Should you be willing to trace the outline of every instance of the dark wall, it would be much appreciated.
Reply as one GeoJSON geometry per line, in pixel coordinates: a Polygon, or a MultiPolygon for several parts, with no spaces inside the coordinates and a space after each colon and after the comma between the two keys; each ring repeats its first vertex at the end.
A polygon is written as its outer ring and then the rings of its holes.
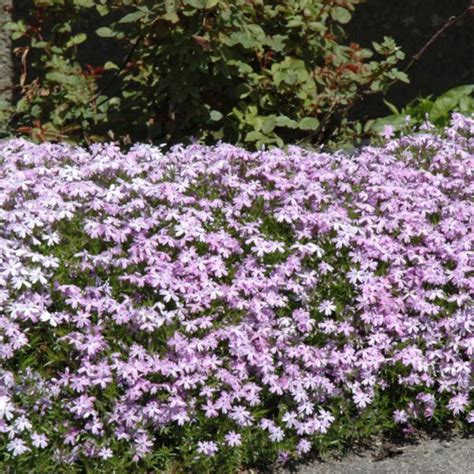
{"type": "MultiPolygon", "coordinates": [[[[469,5],[472,0],[369,0],[358,7],[352,21],[348,26],[348,33],[350,38],[368,48],[373,40],[380,40],[385,36],[392,36],[407,55],[406,64],[450,17],[460,15],[469,5]]],[[[426,52],[409,72],[411,83],[407,85],[397,85],[388,93],[388,100],[400,106],[420,95],[439,94],[455,86],[474,82],[474,13],[445,32],[426,52]]],[[[387,110],[380,99],[373,98],[356,112],[358,116],[387,114],[387,110]]]]}

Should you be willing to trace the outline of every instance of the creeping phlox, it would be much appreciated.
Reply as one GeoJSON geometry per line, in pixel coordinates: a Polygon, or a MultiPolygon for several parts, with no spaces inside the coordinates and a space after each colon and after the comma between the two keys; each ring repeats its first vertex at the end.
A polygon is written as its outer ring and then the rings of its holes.
{"type": "Polygon", "coordinates": [[[356,156],[310,152],[298,147],[250,153],[230,145],[175,147],[164,154],[160,148],[139,144],[124,153],[114,144],[94,144],[88,150],[55,144],[36,145],[16,139],[0,143],[0,450],[8,458],[31,456],[46,450],[59,462],[77,462],[90,457],[105,462],[116,456],[143,463],[164,447],[178,457],[186,450],[192,460],[232,455],[265,440],[285,457],[307,454],[316,439],[330,434],[342,416],[355,418],[384,398],[395,424],[407,426],[440,413],[472,423],[474,414],[469,405],[473,349],[473,218],[474,120],[457,115],[441,138],[426,131],[361,150],[356,156]]]}

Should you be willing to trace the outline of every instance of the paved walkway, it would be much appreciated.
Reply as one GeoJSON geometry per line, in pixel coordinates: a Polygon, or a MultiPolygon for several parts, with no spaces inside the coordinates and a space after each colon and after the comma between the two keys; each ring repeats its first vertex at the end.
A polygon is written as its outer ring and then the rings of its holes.
{"type": "Polygon", "coordinates": [[[360,456],[350,455],[340,460],[333,460],[325,462],[316,461],[306,465],[301,465],[293,469],[286,469],[279,472],[283,474],[350,474],[354,473],[375,474],[389,473],[398,474],[414,474],[437,473],[460,474],[474,474],[474,438],[457,438],[449,441],[431,440],[433,439],[420,440],[418,444],[403,446],[397,446],[393,451],[399,453],[379,461],[373,461],[379,451],[368,451],[360,456]]]}

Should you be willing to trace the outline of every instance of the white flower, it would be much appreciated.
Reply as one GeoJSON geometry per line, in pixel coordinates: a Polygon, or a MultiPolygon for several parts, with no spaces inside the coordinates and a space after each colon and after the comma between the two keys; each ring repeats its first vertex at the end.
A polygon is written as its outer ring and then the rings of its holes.
{"type": "Polygon", "coordinates": [[[31,434],[31,438],[33,446],[39,448],[44,448],[48,446],[48,440],[47,436],[43,434],[39,434],[35,432],[31,434]]]}
{"type": "Polygon", "coordinates": [[[322,301],[318,308],[320,312],[324,313],[327,316],[336,311],[336,307],[333,302],[334,301],[329,300],[325,300],[323,301],[322,301]]]}
{"type": "Polygon", "coordinates": [[[47,280],[45,277],[43,272],[39,268],[35,268],[30,271],[30,280],[33,284],[39,282],[44,285],[47,284],[47,280]]]}
{"type": "Polygon", "coordinates": [[[19,277],[14,277],[11,279],[14,289],[18,290],[22,288],[23,287],[29,288],[31,287],[31,283],[23,277],[21,276],[17,276],[19,277]]]}
{"type": "Polygon", "coordinates": [[[9,420],[13,418],[14,407],[10,400],[11,399],[7,396],[0,396],[0,419],[5,419],[9,420]]]}
{"type": "Polygon", "coordinates": [[[25,430],[29,430],[33,427],[32,426],[29,420],[24,416],[19,416],[15,421],[14,425],[18,432],[21,432],[25,430]]]}
{"type": "Polygon", "coordinates": [[[51,234],[45,235],[43,236],[43,240],[45,240],[48,246],[52,246],[59,243],[60,242],[60,238],[58,233],[56,232],[52,232],[51,234]]]}
{"type": "Polygon", "coordinates": [[[45,322],[49,322],[50,325],[54,327],[55,327],[59,324],[54,316],[54,315],[47,311],[45,311],[41,314],[40,319],[41,321],[45,322]]]}
{"type": "Polygon", "coordinates": [[[9,443],[8,443],[7,447],[8,451],[12,452],[13,456],[18,456],[28,451],[30,451],[30,449],[25,443],[23,440],[16,438],[9,443]]]}

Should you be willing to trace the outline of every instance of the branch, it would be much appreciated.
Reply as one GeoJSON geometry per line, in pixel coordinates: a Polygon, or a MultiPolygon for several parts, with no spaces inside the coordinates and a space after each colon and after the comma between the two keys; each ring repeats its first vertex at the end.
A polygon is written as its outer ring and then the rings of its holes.
{"type": "Polygon", "coordinates": [[[466,16],[470,14],[474,14],[474,0],[471,0],[471,4],[458,16],[449,18],[447,22],[433,35],[430,39],[412,58],[404,70],[404,72],[408,71],[421,57],[436,40],[449,28],[456,24],[460,21],[466,16]]]}
{"type": "MultiPolygon", "coordinates": [[[[468,15],[474,15],[474,0],[471,0],[470,4],[462,13],[455,17],[451,17],[429,40],[412,58],[404,70],[404,72],[408,71],[421,57],[434,42],[448,29],[460,21],[468,15]]],[[[295,143],[298,145],[320,134],[326,126],[330,119],[334,114],[337,109],[334,103],[326,114],[317,129],[295,143]]],[[[374,94],[379,92],[369,91],[364,91],[362,87],[356,95],[352,106],[359,101],[365,96],[374,94]]],[[[387,85],[390,87],[399,81],[399,79],[395,79],[387,85]]]]}

